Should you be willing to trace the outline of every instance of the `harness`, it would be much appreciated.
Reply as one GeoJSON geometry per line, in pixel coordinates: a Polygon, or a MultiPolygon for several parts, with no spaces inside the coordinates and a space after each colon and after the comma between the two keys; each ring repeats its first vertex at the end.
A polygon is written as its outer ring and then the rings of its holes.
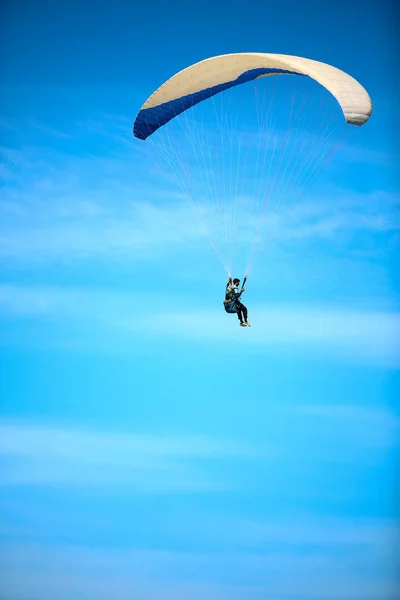
{"type": "MultiPolygon", "coordinates": [[[[224,302],[224,308],[227,313],[233,314],[238,312],[238,305],[241,296],[243,292],[237,293],[233,290],[238,288],[236,287],[227,292],[225,296],[225,300],[229,300],[229,302],[224,302]]],[[[243,281],[242,289],[247,281],[247,275],[243,281]]],[[[228,290],[228,285],[227,288],[228,290]]]]}

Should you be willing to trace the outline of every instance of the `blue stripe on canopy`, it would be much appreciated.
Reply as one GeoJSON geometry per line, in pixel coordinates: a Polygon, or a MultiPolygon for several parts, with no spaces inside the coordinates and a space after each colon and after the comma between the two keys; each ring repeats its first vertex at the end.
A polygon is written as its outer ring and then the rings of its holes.
{"type": "Polygon", "coordinates": [[[133,133],[136,138],[144,140],[155,132],[159,128],[181,113],[202,101],[228,89],[256,79],[259,76],[271,74],[299,74],[292,71],[272,68],[255,68],[247,71],[243,73],[235,80],[223,83],[164,103],[157,106],[146,109],[142,109],[138,114],[134,124],[133,133]]]}

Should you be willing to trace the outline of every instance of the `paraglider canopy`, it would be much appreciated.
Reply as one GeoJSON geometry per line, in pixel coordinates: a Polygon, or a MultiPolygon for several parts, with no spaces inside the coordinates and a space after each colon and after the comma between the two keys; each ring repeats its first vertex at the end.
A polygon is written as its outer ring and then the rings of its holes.
{"type": "Polygon", "coordinates": [[[235,267],[248,274],[259,255],[267,214],[273,216],[281,205],[288,205],[290,200],[300,200],[338,148],[339,130],[351,125],[361,126],[367,122],[372,112],[372,101],[365,89],[353,77],[333,66],[306,58],[281,54],[253,53],[238,53],[212,57],[192,65],[176,74],[160,86],[143,104],[134,122],[133,133],[136,138],[146,141],[156,156],[166,163],[194,208],[207,234],[211,246],[227,273],[231,272],[237,251],[242,259],[239,266],[235,259],[235,267]],[[255,94],[249,99],[249,90],[255,94]]]}
{"type": "Polygon", "coordinates": [[[201,61],[181,71],[168,80],[149,97],[138,114],[134,124],[134,136],[143,140],[176,116],[204,100],[235,86],[266,76],[288,74],[309,76],[331,92],[340,105],[347,123],[362,126],[372,114],[372,103],[365,89],[352,77],[339,69],[324,63],[300,57],[277,54],[255,53],[238,53],[218,56],[201,61]]]}

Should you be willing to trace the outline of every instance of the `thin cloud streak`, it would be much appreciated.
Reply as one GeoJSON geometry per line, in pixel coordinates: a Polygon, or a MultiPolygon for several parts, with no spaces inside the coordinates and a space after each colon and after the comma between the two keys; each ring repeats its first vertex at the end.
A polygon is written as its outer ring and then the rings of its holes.
{"type": "MultiPolygon", "coordinates": [[[[166,173],[162,175],[142,157],[134,159],[131,150],[116,151],[115,156],[76,156],[52,149],[30,147],[25,151],[2,147],[4,183],[0,208],[3,217],[0,232],[0,257],[30,264],[38,260],[52,263],[65,259],[77,261],[113,256],[113,260],[143,258],[144,252],[149,256],[184,248],[195,254],[200,250],[196,244],[200,241],[208,249],[206,235],[189,201],[182,193],[177,183],[166,173]]],[[[283,202],[278,216],[268,212],[264,236],[266,240],[298,246],[303,241],[327,239],[331,240],[342,233],[367,232],[371,237],[377,233],[391,234],[399,229],[400,223],[396,218],[398,202],[397,196],[378,190],[364,196],[348,190],[330,190],[325,198],[310,195],[307,200],[296,203],[283,202]]],[[[244,209],[239,222],[238,245],[247,240],[255,215],[247,215],[244,209]]],[[[126,123],[117,121],[115,127],[125,127],[126,123]]],[[[246,198],[242,198],[243,209],[246,205],[246,198]]],[[[110,123],[110,117],[103,122],[110,123]]]]}
{"type": "Polygon", "coordinates": [[[144,317],[140,323],[133,319],[121,322],[121,327],[129,329],[178,339],[189,339],[207,342],[225,341],[225,343],[238,341],[238,333],[243,349],[256,348],[272,348],[316,351],[323,351],[330,355],[336,355],[347,361],[363,361],[380,364],[399,364],[400,354],[398,343],[400,332],[400,315],[396,313],[388,313],[353,311],[347,311],[335,308],[305,308],[301,306],[265,306],[252,307],[251,316],[252,328],[243,332],[237,332],[236,317],[221,315],[215,311],[171,312],[166,311],[162,314],[154,314],[149,318],[144,317]]]}
{"type": "Polygon", "coordinates": [[[237,458],[246,459],[259,455],[259,450],[249,445],[216,439],[208,436],[175,436],[167,435],[121,434],[8,422],[3,421],[0,425],[0,452],[3,464],[2,486],[28,485],[63,485],[98,486],[111,484],[131,488],[138,492],[154,493],[223,491],[232,488],[233,483],[227,475],[223,475],[219,463],[237,458]]]}
{"type": "Polygon", "coordinates": [[[35,120],[29,119],[28,121],[28,125],[46,134],[60,138],[67,139],[72,139],[72,135],[62,130],[56,129],[45,124],[35,120]]]}
{"type": "Polygon", "coordinates": [[[115,596],[122,599],[136,597],[146,600],[186,600],[206,597],[215,600],[241,599],[258,600],[267,597],[278,600],[298,600],[299,594],[307,598],[330,600],[394,600],[397,588],[393,565],[382,564],[382,559],[370,549],[340,556],[334,552],[309,551],[305,556],[298,547],[289,552],[279,551],[254,554],[237,552],[214,554],[188,553],[153,550],[108,548],[100,550],[77,546],[26,544],[7,544],[1,548],[6,575],[3,580],[9,593],[18,593],[22,600],[31,597],[32,590],[36,590],[44,600],[56,597],[64,600],[83,592],[90,598],[108,599],[115,596]],[[377,576],[377,565],[382,569],[377,576]],[[43,590],[47,590],[48,595],[43,597],[43,590]]]}
{"type": "Polygon", "coordinates": [[[400,352],[398,342],[400,335],[400,315],[396,312],[368,311],[360,309],[347,310],[333,306],[318,306],[257,304],[250,307],[254,327],[245,331],[239,331],[236,315],[226,315],[222,308],[213,310],[186,308],[196,304],[195,299],[180,299],[178,294],[163,293],[163,308],[161,309],[156,295],[146,294],[116,294],[77,289],[2,285],[0,289],[0,310],[5,318],[10,317],[37,319],[44,321],[56,317],[58,321],[81,320],[124,337],[140,334],[149,337],[181,339],[194,342],[237,341],[239,334],[244,349],[272,348],[323,351],[343,358],[378,363],[399,364],[400,352]],[[142,306],[141,319],[137,319],[134,308],[138,304],[142,306]],[[170,310],[168,306],[176,306],[176,310],[170,310]]]}

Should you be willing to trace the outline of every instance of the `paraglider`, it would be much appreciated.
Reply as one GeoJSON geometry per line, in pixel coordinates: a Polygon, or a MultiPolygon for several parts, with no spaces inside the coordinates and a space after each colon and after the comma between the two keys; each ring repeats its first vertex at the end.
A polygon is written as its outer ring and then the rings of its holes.
{"type": "MultiPolygon", "coordinates": [[[[372,114],[372,103],[367,91],[353,77],[333,66],[306,58],[280,54],[252,53],[237,53],[212,57],[192,65],[176,74],[160,86],[145,102],[136,116],[133,129],[134,137],[147,142],[170,168],[193,207],[207,235],[212,249],[229,276],[238,255],[247,278],[259,256],[265,228],[266,214],[271,218],[266,238],[273,236],[276,215],[281,205],[303,196],[338,148],[338,138],[344,125],[363,126],[372,114]]],[[[248,317],[238,312],[244,323],[248,317]]]]}
{"type": "Polygon", "coordinates": [[[232,283],[232,278],[230,275],[226,286],[226,292],[224,302],[224,308],[227,313],[236,314],[238,315],[239,323],[241,326],[245,326],[250,327],[250,324],[248,322],[248,311],[246,306],[241,303],[240,298],[245,290],[244,286],[246,282],[246,277],[239,293],[239,290],[240,279],[235,278],[232,283]]]}

